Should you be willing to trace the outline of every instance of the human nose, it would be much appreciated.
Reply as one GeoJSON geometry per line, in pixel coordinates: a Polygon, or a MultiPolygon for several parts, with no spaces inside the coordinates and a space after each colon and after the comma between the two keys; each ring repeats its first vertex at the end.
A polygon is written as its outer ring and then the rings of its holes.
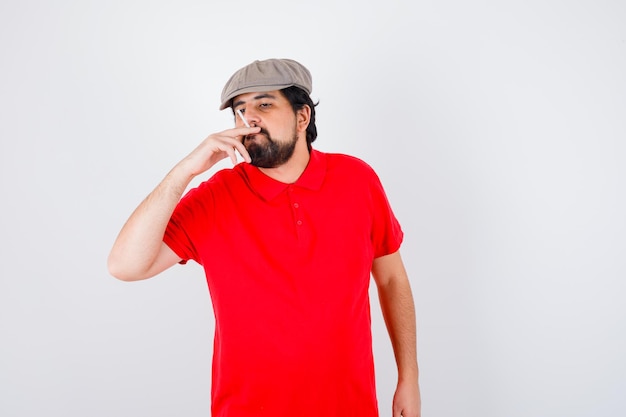
{"type": "Polygon", "coordinates": [[[259,122],[260,122],[260,118],[259,113],[255,110],[253,106],[252,106],[245,108],[245,117],[251,127],[256,127],[259,122]]]}

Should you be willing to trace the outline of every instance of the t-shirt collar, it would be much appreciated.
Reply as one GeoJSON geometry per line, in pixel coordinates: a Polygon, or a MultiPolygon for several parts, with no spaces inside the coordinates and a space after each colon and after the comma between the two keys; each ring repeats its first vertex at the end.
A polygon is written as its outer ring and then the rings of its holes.
{"type": "Polygon", "coordinates": [[[289,184],[278,181],[261,172],[258,168],[247,163],[243,163],[244,170],[254,191],[267,201],[271,200],[290,187],[300,187],[312,190],[317,190],[322,186],[326,171],[326,154],[312,149],[310,155],[309,161],[304,171],[295,183],[289,184]]]}

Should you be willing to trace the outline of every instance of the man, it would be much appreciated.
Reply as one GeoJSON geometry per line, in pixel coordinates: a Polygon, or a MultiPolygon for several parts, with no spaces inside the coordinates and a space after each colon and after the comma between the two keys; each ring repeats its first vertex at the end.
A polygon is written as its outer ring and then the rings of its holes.
{"type": "Polygon", "coordinates": [[[310,145],[316,139],[315,107],[310,98],[312,83],[309,71],[295,60],[273,59],[254,62],[236,72],[223,88],[221,109],[232,107],[236,127],[208,136],[195,150],[177,164],[134,212],[120,232],[107,261],[111,274],[127,282],[148,278],[174,265],[192,259],[204,266],[216,318],[212,380],[212,413],[214,417],[249,416],[345,416],[378,417],[374,377],[368,289],[371,272],[377,285],[381,306],[391,339],[398,368],[398,383],[393,403],[393,416],[415,417],[420,415],[414,308],[409,282],[399,252],[403,234],[389,205],[378,177],[366,163],[348,156],[318,152],[310,145]],[[236,166],[220,171],[181,198],[190,181],[226,157],[236,166]],[[237,165],[236,152],[246,161],[237,165]]]}

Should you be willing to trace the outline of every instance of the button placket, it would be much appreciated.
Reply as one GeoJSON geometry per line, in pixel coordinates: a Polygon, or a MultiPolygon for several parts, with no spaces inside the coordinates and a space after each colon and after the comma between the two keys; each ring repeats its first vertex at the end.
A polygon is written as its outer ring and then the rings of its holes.
{"type": "Polygon", "coordinates": [[[302,211],[298,210],[300,206],[299,203],[295,202],[293,204],[295,214],[296,224],[296,225],[301,226],[303,223],[300,217],[301,212],[302,211]]]}
{"type": "Polygon", "coordinates": [[[293,187],[289,187],[288,190],[289,196],[291,203],[295,224],[297,226],[302,226],[303,222],[301,216],[300,204],[296,201],[293,200],[295,200],[294,191],[293,187]]]}

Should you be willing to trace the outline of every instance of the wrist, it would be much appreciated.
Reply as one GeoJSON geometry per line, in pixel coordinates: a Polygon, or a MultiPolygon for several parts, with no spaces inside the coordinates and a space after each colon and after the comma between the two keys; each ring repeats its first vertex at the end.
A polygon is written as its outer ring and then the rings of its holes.
{"type": "Polygon", "coordinates": [[[400,371],[398,374],[398,382],[399,384],[408,383],[413,384],[417,384],[419,379],[419,373],[416,367],[415,369],[407,370],[400,371]]]}
{"type": "Polygon", "coordinates": [[[185,188],[198,174],[194,172],[193,165],[184,159],[177,164],[171,170],[168,175],[171,179],[173,181],[180,184],[184,182],[185,188]]]}

